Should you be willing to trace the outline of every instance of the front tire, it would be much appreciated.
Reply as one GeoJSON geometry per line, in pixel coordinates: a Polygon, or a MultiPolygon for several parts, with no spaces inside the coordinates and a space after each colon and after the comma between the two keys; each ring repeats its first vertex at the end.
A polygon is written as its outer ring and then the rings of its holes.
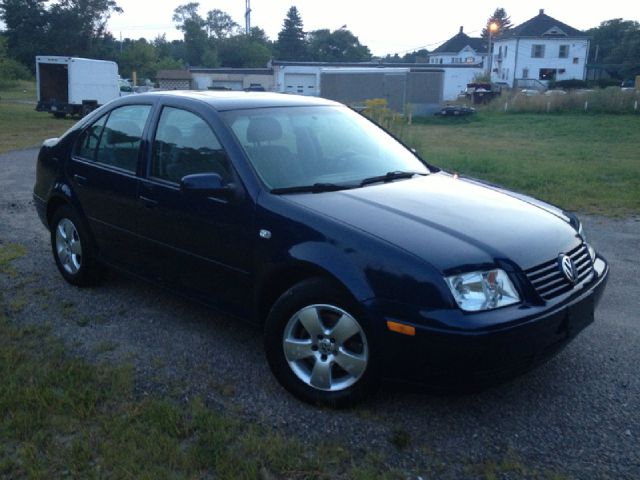
{"type": "Polygon", "coordinates": [[[321,278],[312,278],[299,283],[284,293],[273,306],[265,324],[265,351],[271,370],[280,383],[291,393],[306,402],[337,408],[350,406],[360,401],[377,386],[376,361],[372,335],[360,308],[349,296],[331,282],[321,278]]]}
{"type": "Polygon", "coordinates": [[[53,255],[57,266],[64,279],[71,284],[82,287],[93,285],[102,277],[103,269],[96,261],[94,245],[80,217],[70,205],[64,205],[56,210],[52,217],[51,224],[51,243],[53,255]]]}

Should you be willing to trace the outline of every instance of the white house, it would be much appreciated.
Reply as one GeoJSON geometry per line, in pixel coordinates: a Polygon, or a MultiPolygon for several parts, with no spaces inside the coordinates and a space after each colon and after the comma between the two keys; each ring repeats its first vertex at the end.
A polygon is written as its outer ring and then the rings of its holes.
{"type": "Polygon", "coordinates": [[[458,34],[448,40],[428,55],[428,61],[430,65],[442,65],[444,66],[454,64],[483,64],[487,55],[487,40],[480,38],[476,38],[470,37],[463,32],[463,26],[461,26],[458,34]]]}
{"type": "Polygon", "coordinates": [[[545,14],[542,8],[537,16],[507,31],[497,35],[493,43],[492,68],[492,82],[506,82],[512,87],[524,86],[529,87],[547,87],[550,81],[557,81],[575,79],[584,80],[586,76],[586,63],[588,56],[590,41],[589,36],[578,30],[545,14]]]}

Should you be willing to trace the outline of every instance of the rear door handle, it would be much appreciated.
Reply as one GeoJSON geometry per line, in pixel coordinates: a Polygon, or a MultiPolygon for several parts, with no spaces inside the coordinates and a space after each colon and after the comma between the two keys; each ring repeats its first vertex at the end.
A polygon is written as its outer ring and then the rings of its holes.
{"type": "Polygon", "coordinates": [[[150,208],[157,206],[159,202],[157,200],[147,197],[143,196],[139,196],[140,200],[141,200],[145,207],[150,208]]]}
{"type": "Polygon", "coordinates": [[[86,185],[88,180],[87,177],[86,177],[76,174],[73,175],[73,180],[80,185],[86,185]]]}

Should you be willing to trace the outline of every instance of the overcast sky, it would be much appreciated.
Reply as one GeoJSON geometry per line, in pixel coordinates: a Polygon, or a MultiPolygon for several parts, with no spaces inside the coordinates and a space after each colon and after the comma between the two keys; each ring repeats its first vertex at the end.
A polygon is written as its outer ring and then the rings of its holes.
{"type": "MultiPolygon", "coordinates": [[[[497,3],[474,0],[446,0],[435,2],[418,2],[414,0],[396,0],[375,2],[360,0],[251,0],[251,25],[261,27],[272,40],[276,40],[287,11],[292,4],[297,7],[303,20],[305,32],[323,28],[338,29],[344,25],[359,38],[360,42],[368,46],[374,55],[401,54],[421,48],[433,49],[458,32],[460,25],[469,36],[479,35],[487,19],[497,7],[505,8],[513,24],[517,25],[538,14],[540,8],[545,8],[545,13],[575,28],[583,30],[599,25],[601,21],[617,18],[629,20],[639,20],[640,10],[636,1],[594,2],[579,2],[559,1],[545,3],[525,2],[521,0],[502,0],[497,3]]],[[[152,3],[138,0],[116,0],[125,13],[114,15],[108,24],[115,37],[144,38],[152,39],[165,32],[168,40],[181,38],[181,32],[177,31],[171,19],[174,8],[189,0],[156,0],[152,3]]],[[[204,16],[208,10],[216,8],[229,13],[236,22],[244,27],[245,0],[218,0],[214,2],[200,1],[200,13],[204,16]]]]}

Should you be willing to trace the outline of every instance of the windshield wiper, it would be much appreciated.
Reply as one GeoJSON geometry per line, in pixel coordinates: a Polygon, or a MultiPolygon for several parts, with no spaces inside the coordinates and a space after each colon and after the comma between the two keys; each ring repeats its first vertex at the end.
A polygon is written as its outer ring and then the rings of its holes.
{"type": "Polygon", "coordinates": [[[384,183],[394,181],[392,180],[411,178],[416,175],[424,176],[426,173],[407,171],[390,171],[383,175],[370,177],[364,179],[360,182],[360,186],[364,186],[370,184],[384,182],[384,183]]]}
{"type": "Polygon", "coordinates": [[[332,191],[336,191],[354,188],[354,185],[327,183],[315,183],[311,185],[296,186],[276,188],[271,190],[271,193],[276,194],[299,193],[319,193],[332,191]]]}

